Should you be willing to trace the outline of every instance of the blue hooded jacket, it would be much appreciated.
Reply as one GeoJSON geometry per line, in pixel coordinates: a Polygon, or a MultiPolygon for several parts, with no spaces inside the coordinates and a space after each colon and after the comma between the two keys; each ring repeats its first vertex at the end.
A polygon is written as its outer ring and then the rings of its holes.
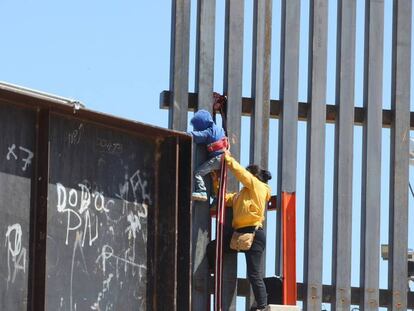
{"type": "MultiPolygon", "coordinates": [[[[223,128],[217,126],[214,122],[211,115],[208,111],[204,110],[198,110],[194,115],[190,122],[194,129],[191,133],[194,139],[195,143],[200,144],[205,144],[207,145],[217,141],[225,137],[225,133],[223,128]]],[[[223,151],[217,151],[209,153],[209,157],[213,157],[223,153],[223,151]]]]}

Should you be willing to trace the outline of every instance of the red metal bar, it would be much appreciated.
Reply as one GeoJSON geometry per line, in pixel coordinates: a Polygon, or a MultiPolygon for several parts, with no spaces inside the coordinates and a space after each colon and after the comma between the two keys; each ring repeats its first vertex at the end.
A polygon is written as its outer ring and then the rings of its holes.
{"type": "Polygon", "coordinates": [[[281,204],[282,212],[282,228],[283,250],[283,303],[286,305],[296,305],[297,297],[296,272],[296,194],[294,193],[282,192],[281,204]]]}

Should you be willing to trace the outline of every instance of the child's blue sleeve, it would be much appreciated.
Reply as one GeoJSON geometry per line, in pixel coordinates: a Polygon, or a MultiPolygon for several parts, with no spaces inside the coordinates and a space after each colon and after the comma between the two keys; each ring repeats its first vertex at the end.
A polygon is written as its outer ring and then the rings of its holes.
{"type": "Polygon", "coordinates": [[[194,139],[194,142],[198,144],[202,143],[206,143],[208,138],[210,135],[210,133],[208,129],[201,131],[192,131],[191,133],[194,139]]]}

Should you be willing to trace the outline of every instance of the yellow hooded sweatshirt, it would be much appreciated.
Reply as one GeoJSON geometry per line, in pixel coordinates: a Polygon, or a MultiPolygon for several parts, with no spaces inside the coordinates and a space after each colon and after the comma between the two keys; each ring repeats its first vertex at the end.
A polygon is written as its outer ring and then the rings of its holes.
{"type": "Polygon", "coordinates": [[[251,226],[257,226],[261,227],[264,220],[264,213],[267,203],[270,199],[271,195],[271,188],[265,183],[261,181],[239,164],[234,158],[227,154],[225,156],[225,160],[229,168],[238,181],[242,183],[243,187],[238,193],[226,193],[226,207],[233,207],[233,220],[232,225],[234,229],[251,226]]]}

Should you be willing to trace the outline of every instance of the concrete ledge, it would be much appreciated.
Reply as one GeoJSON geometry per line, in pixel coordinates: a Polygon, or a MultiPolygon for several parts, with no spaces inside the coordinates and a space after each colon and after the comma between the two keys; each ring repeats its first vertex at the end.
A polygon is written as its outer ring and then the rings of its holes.
{"type": "Polygon", "coordinates": [[[298,306],[288,305],[270,305],[264,310],[267,311],[300,311],[300,308],[298,306]]]}

